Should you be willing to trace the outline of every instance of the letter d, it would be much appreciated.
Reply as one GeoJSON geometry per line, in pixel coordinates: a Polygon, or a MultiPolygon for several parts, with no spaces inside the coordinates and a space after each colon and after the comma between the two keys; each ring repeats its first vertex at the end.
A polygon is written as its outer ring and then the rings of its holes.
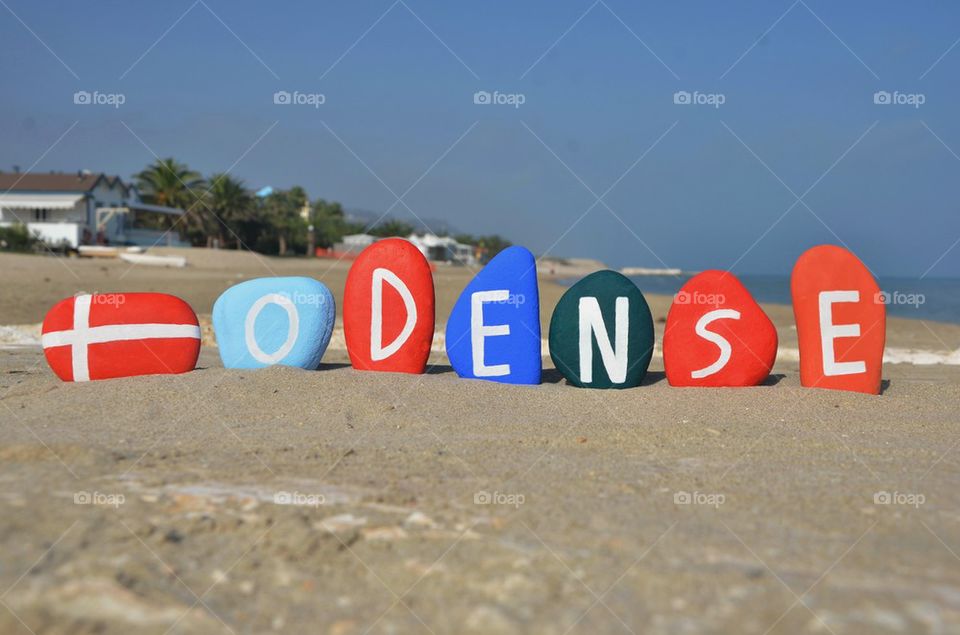
{"type": "Polygon", "coordinates": [[[372,361],[381,361],[388,358],[397,352],[409,338],[413,331],[417,321],[417,309],[416,304],[406,284],[393,272],[384,268],[376,268],[373,272],[372,278],[371,303],[371,323],[370,352],[372,361]],[[391,286],[399,293],[403,301],[406,313],[406,320],[400,334],[386,347],[382,346],[383,316],[383,282],[387,282],[391,286]]]}

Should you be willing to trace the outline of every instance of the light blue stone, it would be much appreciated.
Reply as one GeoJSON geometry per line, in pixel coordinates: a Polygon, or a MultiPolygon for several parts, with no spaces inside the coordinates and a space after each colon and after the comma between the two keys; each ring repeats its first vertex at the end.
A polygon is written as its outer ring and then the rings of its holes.
{"type": "Polygon", "coordinates": [[[541,380],[541,345],[538,284],[535,259],[527,249],[513,245],[499,253],[474,278],[459,297],[447,322],[445,341],[447,353],[453,368],[460,377],[482,379],[511,384],[539,384],[541,380]]]}
{"type": "Polygon", "coordinates": [[[212,318],[217,342],[224,367],[244,369],[260,368],[277,364],[312,370],[318,367],[330,340],[336,316],[335,301],[329,289],[319,281],[305,277],[270,277],[246,281],[228,289],[215,301],[212,318]]]}

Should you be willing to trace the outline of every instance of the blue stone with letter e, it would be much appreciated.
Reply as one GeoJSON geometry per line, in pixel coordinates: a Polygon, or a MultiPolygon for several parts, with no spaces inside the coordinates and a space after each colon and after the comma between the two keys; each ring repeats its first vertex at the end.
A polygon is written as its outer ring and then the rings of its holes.
{"type": "Polygon", "coordinates": [[[497,254],[473,279],[459,297],[447,322],[445,339],[447,353],[453,368],[460,377],[480,379],[513,384],[539,384],[541,380],[541,343],[536,262],[532,254],[524,247],[512,246],[497,254]]]}
{"type": "Polygon", "coordinates": [[[215,302],[212,315],[215,334],[224,367],[245,369],[260,368],[277,364],[312,370],[317,368],[330,340],[336,315],[334,298],[328,288],[319,281],[305,277],[270,277],[246,281],[228,289],[215,302]]]}

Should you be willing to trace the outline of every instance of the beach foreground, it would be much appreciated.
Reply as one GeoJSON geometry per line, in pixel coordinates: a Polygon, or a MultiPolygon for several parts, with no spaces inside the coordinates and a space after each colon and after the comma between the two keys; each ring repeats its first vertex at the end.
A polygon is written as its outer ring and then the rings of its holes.
{"type": "MultiPolygon", "coordinates": [[[[52,376],[38,347],[26,345],[0,351],[0,549],[0,632],[73,633],[77,632],[590,633],[939,633],[960,630],[960,505],[957,415],[960,404],[960,367],[887,364],[882,397],[800,388],[795,360],[780,360],[768,385],[749,389],[678,389],[667,386],[658,357],[644,386],[622,392],[572,389],[550,368],[541,387],[520,387],[457,379],[438,351],[426,376],[355,372],[341,347],[330,349],[319,373],[277,367],[256,372],[223,370],[215,348],[205,348],[197,372],[69,385],[52,376]]],[[[128,269],[128,265],[0,255],[11,275],[0,293],[0,323],[36,324],[49,304],[76,291],[154,290],[182,294],[203,315],[232,278],[272,274],[256,262],[199,265],[178,271],[128,269]]],[[[889,340],[896,346],[956,350],[960,327],[891,319],[889,340]]],[[[268,266],[281,276],[310,267],[340,297],[346,265],[269,260],[268,266]]],[[[467,270],[438,271],[438,322],[471,276],[467,270]]],[[[787,347],[792,342],[788,307],[767,307],[787,347]]],[[[543,280],[544,323],[563,288],[543,280]]],[[[655,319],[664,318],[669,298],[651,298],[655,319]]]]}

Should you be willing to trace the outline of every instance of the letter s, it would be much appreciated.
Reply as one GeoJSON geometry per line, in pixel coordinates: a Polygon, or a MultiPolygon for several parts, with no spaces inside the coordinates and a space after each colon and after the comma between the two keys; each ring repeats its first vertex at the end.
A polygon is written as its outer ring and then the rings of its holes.
{"type": "Polygon", "coordinates": [[[729,361],[732,351],[730,343],[723,337],[706,329],[714,321],[720,319],[735,319],[739,320],[741,316],[740,312],[732,309],[718,309],[704,314],[698,321],[695,327],[696,334],[718,346],[720,350],[720,356],[715,362],[702,369],[693,371],[690,376],[694,379],[699,379],[707,377],[716,373],[723,369],[729,361]]]}

